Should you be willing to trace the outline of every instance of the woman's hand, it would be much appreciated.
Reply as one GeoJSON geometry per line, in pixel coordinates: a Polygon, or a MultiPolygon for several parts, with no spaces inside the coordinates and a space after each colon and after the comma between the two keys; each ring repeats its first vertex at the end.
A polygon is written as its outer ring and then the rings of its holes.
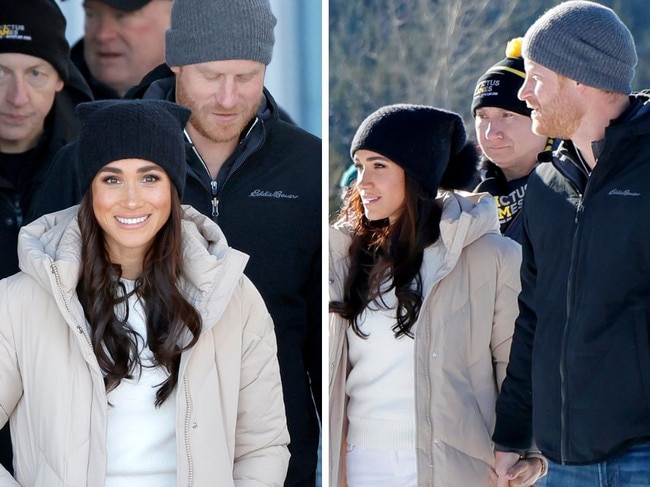
{"type": "Polygon", "coordinates": [[[535,481],[541,477],[544,471],[544,462],[540,457],[522,458],[516,453],[502,452],[496,452],[496,461],[495,468],[490,470],[490,483],[491,487],[529,487],[533,486],[535,481]]]}

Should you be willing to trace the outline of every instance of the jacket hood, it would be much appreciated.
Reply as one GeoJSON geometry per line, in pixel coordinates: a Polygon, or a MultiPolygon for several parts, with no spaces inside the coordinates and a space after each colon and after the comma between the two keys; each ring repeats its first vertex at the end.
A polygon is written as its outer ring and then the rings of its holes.
{"type": "Polygon", "coordinates": [[[443,211],[440,224],[441,239],[445,249],[445,263],[451,267],[456,263],[463,249],[488,233],[500,233],[498,216],[495,199],[486,193],[446,192],[439,195],[443,206],[443,211]]]}
{"type": "Polygon", "coordinates": [[[617,120],[613,121],[611,127],[622,126],[627,126],[628,124],[632,127],[631,132],[635,134],[646,134],[650,133],[650,90],[644,90],[632,93],[629,98],[632,105],[617,120]]]}
{"type": "Polygon", "coordinates": [[[501,169],[493,162],[482,153],[479,159],[479,171],[484,174],[484,178],[504,178],[503,173],[501,169]]]}
{"type": "MultiPolygon", "coordinates": [[[[191,207],[184,205],[182,228],[183,238],[183,257],[184,265],[180,285],[188,299],[201,313],[205,323],[215,323],[242,277],[248,256],[228,246],[222,231],[214,222],[191,207]]],[[[77,217],[78,205],[61,211],[43,216],[21,229],[18,241],[19,264],[21,271],[29,275],[46,289],[59,289],[72,300],[79,279],[81,259],[81,238],[77,217]]]]}
{"type": "Polygon", "coordinates": [[[650,100],[650,89],[642,89],[644,90],[636,91],[630,94],[630,98],[633,100],[637,100],[645,104],[649,102],[650,100]]]}
{"type": "Polygon", "coordinates": [[[79,103],[93,101],[93,95],[91,90],[84,78],[72,61],[68,61],[69,79],[64,85],[63,89],[55,95],[55,102],[52,110],[55,121],[55,137],[66,143],[75,138],[78,132],[79,124],[75,111],[76,107],[79,103]]]}

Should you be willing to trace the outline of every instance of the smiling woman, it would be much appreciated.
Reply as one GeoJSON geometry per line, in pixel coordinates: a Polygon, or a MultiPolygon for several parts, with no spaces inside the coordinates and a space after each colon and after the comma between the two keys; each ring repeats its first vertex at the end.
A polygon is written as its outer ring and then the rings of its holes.
{"type": "MultiPolygon", "coordinates": [[[[185,183],[185,146],[183,130],[191,111],[172,102],[149,100],[81,103],[77,111],[82,126],[77,144],[77,170],[83,198],[79,206],[44,216],[23,228],[18,249],[24,271],[0,282],[0,306],[5,318],[0,323],[0,373],[0,427],[10,420],[15,443],[15,477],[20,485],[93,485],[120,486],[233,485],[243,477],[261,485],[282,486],[288,466],[288,436],[272,320],[257,290],[243,273],[248,257],[228,246],[218,225],[179,201],[185,183]]],[[[0,468],[0,479],[9,475],[0,468]]]]}
{"type": "Polygon", "coordinates": [[[354,186],[347,192],[343,210],[330,232],[330,421],[329,450],[331,486],[355,487],[438,485],[487,487],[494,456],[489,433],[493,425],[495,397],[505,369],[516,312],[520,250],[517,244],[499,234],[494,199],[485,195],[461,195],[453,191],[469,184],[476,173],[477,155],[472,144],[467,143],[464,125],[458,114],[428,106],[402,104],[385,106],[368,116],[360,125],[349,149],[358,173],[354,186]]]}
{"type": "Polygon", "coordinates": [[[91,186],[93,213],[104,234],[106,249],[111,261],[120,263],[122,267],[122,276],[129,279],[135,279],[140,275],[147,251],[151,246],[158,233],[170,217],[172,200],[171,183],[165,171],[159,166],[142,159],[123,159],[104,166],[94,178],[91,186]]]}

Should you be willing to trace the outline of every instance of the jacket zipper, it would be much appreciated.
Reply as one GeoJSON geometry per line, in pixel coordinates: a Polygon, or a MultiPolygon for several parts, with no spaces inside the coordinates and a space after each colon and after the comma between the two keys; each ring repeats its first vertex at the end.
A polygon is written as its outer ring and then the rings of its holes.
{"type": "MultiPolygon", "coordinates": [[[[210,179],[211,205],[211,216],[216,219],[220,215],[219,210],[219,189],[217,180],[212,178],[212,176],[207,165],[195,146],[186,129],[184,131],[186,139],[191,146],[194,153],[204,168],[210,179]]],[[[237,164],[231,173],[227,177],[222,186],[229,180],[233,173],[237,171],[245,162],[248,158],[259,150],[263,145],[266,138],[266,126],[256,117],[254,122],[251,126],[242,140],[246,139],[251,133],[254,127],[260,122],[262,129],[262,142],[256,147],[237,164]]]]}
{"type": "Polygon", "coordinates": [[[559,363],[561,411],[560,424],[560,459],[562,465],[566,465],[567,460],[568,442],[568,412],[567,395],[568,389],[566,373],[567,368],[566,361],[566,355],[568,347],[568,341],[569,323],[572,318],[575,287],[575,266],[579,247],[581,218],[584,213],[584,204],[591,179],[590,175],[583,191],[581,191],[576,183],[562,169],[554,160],[554,165],[558,171],[569,183],[574,190],[580,197],[575,213],[573,239],[571,250],[569,271],[567,279],[566,312],[566,317],[562,333],[562,338],[559,363]]]}
{"type": "Polygon", "coordinates": [[[217,196],[218,192],[218,184],[216,180],[211,180],[211,187],[212,201],[211,199],[212,207],[212,217],[218,217],[219,215],[219,207],[218,209],[219,201],[217,196]]]}
{"type": "Polygon", "coordinates": [[[193,462],[190,449],[189,442],[190,415],[191,413],[191,402],[187,384],[187,378],[183,375],[183,383],[184,393],[186,404],[186,410],[184,422],[184,426],[186,455],[188,462],[188,487],[191,487],[193,483],[193,462]]]}
{"type": "MultiPolygon", "coordinates": [[[[431,348],[431,330],[429,326],[425,326],[424,340],[427,357],[425,363],[425,381],[427,389],[426,399],[424,402],[426,410],[425,412],[426,422],[426,444],[430,447],[429,463],[426,467],[428,476],[426,485],[433,485],[433,469],[435,468],[433,460],[433,451],[434,445],[433,428],[431,410],[431,401],[429,400],[431,396],[431,368],[430,363],[432,351],[431,348]]],[[[424,298],[423,305],[420,310],[420,316],[423,316],[429,308],[428,304],[429,302],[428,298],[434,294],[439,286],[439,278],[424,298]]],[[[416,420],[417,423],[417,404],[419,403],[418,388],[415,386],[416,420]]],[[[422,466],[417,465],[418,473],[418,477],[422,466]]],[[[414,339],[417,340],[417,328],[414,339]]],[[[420,320],[417,318],[416,327],[420,320]]],[[[414,376],[417,378],[417,369],[414,376]]],[[[413,366],[417,366],[416,362],[413,366]]]]}
{"type": "Polygon", "coordinates": [[[569,323],[572,317],[573,306],[574,280],[574,267],[577,250],[577,245],[580,222],[580,217],[583,211],[582,196],[576,210],[574,236],[572,245],[571,256],[567,285],[566,308],[566,317],[563,329],[559,368],[561,391],[561,419],[560,454],[562,466],[566,464],[566,460],[568,444],[567,417],[567,398],[566,369],[566,353],[568,345],[568,335],[569,323]]]}
{"type": "MultiPolygon", "coordinates": [[[[430,447],[431,451],[429,459],[430,465],[427,466],[428,476],[428,485],[433,485],[433,469],[435,468],[433,458],[434,456],[432,451],[434,447],[433,440],[433,423],[431,417],[431,405],[429,400],[425,401],[426,405],[427,432],[428,434],[427,443],[430,447]]],[[[431,368],[429,362],[431,358],[431,335],[429,327],[427,327],[426,337],[427,349],[427,356],[426,378],[428,397],[431,395],[431,368]]]]}
{"type": "Polygon", "coordinates": [[[65,307],[68,314],[71,318],[77,330],[85,339],[89,346],[92,351],[95,351],[91,341],[86,329],[77,322],[72,311],[63,291],[59,272],[54,262],[53,261],[50,265],[51,271],[55,278],[56,284],[62,299],[65,307]]]}
{"type": "Polygon", "coordinates": [[[187,140],[191,146],[194,153],[202,165],[210,179],[211,195],[212,196],[211,203],[212,208],[211,213],[212,217],[219,217],[218,198],[218,183],[216,179],[212,179],[212,177],[208,167],[204,160],[196,148],[189,134],[185,128],[184,134],[187,140]]]}

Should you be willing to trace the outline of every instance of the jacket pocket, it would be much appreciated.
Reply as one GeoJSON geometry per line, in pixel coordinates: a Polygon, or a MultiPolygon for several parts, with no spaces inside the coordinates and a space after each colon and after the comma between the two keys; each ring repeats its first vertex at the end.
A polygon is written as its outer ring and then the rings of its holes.
{"type": "Polygon", "coordinates": [[[650,405],[650,380],[647,375],[650,368],[650,356],[647,311],[644,307],[627,304],[607,312],[604,318],[595,323],[586,319],[582,322],[588,325],[570,340],[567,349],[569,358],[566,369],[568,376],[568,401],[572,403],[572,407],[584,410],[606,410],[631,411],[647,410],[650,405]]]}

